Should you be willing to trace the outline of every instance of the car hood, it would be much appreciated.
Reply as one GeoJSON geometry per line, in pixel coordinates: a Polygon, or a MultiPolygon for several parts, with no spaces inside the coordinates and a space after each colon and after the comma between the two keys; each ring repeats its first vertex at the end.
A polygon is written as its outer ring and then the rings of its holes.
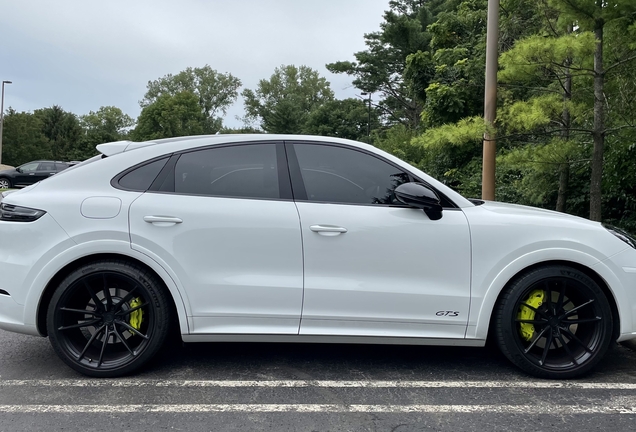
{"type": "Polygon", "coordinates": [[[10,169],[12,168],[8,169],[0,170],[0,175],[4,174],[8,174],[16,172],[15,171],[15,169],[10,169]]]}
{"type": "Polygon", "coordinates": [[[528,206],[491,201],[484,201],[479,207],[483,208],[484,210],[503,215],[527,217],[536,217],[550,219],[569,220],[580,223],[598,226],[599,222],[594,222],[584,218],[560,212],[528,206]]]}

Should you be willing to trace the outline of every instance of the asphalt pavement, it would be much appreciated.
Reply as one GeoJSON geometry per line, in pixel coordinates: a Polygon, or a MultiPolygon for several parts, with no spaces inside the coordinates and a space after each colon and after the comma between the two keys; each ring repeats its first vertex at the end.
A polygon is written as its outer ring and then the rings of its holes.
{"type": "Polygon", "coordinates": [[[636,350],[617,345],[593,373],[579,380],[561,381],[537,380],[521,372],[495,351],[477,348],[357,345],[288,344],[172,344],[142,372],[126,378],[105,380],[85,378],[66,367],[55,355],[47,340],[0,331],[0,431],[73,430],[91,431],[112,430],[155,431],[396,431],[451,430],[456,431],[633,430],[636,424],[636,350]]]}

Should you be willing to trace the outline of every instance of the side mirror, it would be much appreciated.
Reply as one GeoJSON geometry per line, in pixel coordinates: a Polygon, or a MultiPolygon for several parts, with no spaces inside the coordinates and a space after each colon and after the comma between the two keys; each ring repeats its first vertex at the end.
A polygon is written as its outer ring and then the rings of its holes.
{"type": "Polygon", "coordinates": [[[18,173],[22,173],[23,172],[21,168],[19,167],[17,167],[16,170],[18,173]]]}
{"type": "Polygon", "coordinates": [[[422,209],[432,220],[437,220],[441,218],[443,208],[439,197],[435,191],[426,185],[419,183],[404,183],[397,187],[394,192],[397,199],[402,203],[414,208],[422,209]]]}

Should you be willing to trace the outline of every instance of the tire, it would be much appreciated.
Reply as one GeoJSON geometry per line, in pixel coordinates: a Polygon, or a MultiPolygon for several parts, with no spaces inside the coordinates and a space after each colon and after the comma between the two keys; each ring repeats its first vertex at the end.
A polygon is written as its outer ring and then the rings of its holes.
{"type": "Polygon", "coordinates": [[[496,307],[494,320],[496,340],[502,353],[513,363],[528,373],[539,378],[564,379],[579,377],[589,372],[604,356],[612,342],[613,318],[608,300],[599,286],[583,272],[567,266],[553,265],[534,269],[515,279],[503,294],[496,307]]]}
{"type": "Polygon", "coordinates": [[[0,177],[0,189],[9,189],[12,187],[12,183],[11,180],[5,177],[0,177]]]}
{"type": "Polygon", "coordinates": [[[162,346],[170,328],[170,305],[160,281],[152,274],[140,267],[124,261],[97,261],[78,268],[63,280],[54,293],[47,310],[47,329],[52,347],[60,358],[69,366],[82,374],[94,377],[118,377],[132,373],[152,358],[162,346]]]}

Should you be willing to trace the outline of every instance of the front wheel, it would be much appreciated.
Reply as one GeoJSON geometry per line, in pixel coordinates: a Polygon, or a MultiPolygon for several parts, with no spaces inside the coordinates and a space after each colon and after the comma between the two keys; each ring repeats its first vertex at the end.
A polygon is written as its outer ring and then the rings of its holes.
{"type": "Polygon", "coordinates": [[[611,344],[613,326],[611,309],[605,295],[599,286],[584,273],[571,267],[555,265],[537,268],[516,279],[502,296],[495,311],[495,332],[498,345],[505,356],[524,371],[541,378],[562,379],[580,376],[590,371],[602,358],[611,344]]]}
{"type": "Polygon", "coordinates": [[[140,267],[121,261],[98,261],[79,267],[63,280],[55,292],[48,307],[47,328],[51,343],[58,356],[72,368],[83,374],[96,377],[115,377],[127,374],[141,367],[160,349],[166,337],[170,321],[170,308],[162,286],[155,276],[140,267]]]}

